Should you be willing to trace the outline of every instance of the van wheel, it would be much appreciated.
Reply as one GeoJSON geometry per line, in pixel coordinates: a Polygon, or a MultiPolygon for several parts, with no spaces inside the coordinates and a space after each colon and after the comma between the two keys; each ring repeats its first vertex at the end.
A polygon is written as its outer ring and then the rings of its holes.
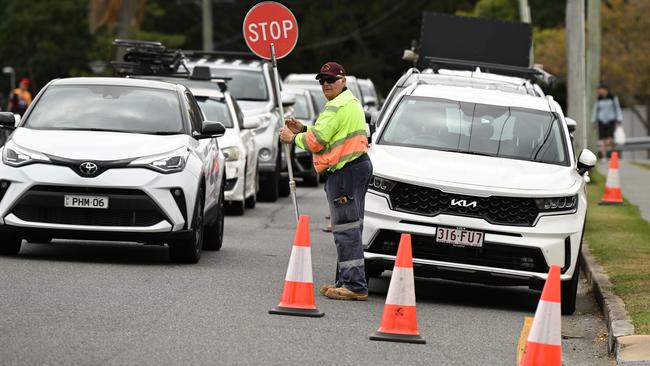
{"type": "Polygon", "coordinates": [[[194,212],[191,230],[191,237],[186,241],[170,243],[169,248],[169,253],[171,261],[175,263],[179,263],[194,264],[198,262],[200,258],[203,244],[204,234],[204,201],[205,197],[203,188],[200,188],[198,192],[194,212]]]}
{"type": "Polygon", "coordinates": [[[0,255],[7,256],[14,256],[18,254],[20,250],[22,242],[22,239],[18,237],[8,235],[0,240],[0,255]]]}

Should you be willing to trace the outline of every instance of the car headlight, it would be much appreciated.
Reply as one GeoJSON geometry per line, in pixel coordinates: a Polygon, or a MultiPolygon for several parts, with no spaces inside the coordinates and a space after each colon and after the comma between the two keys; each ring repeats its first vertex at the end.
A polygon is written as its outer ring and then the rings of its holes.
{"type": "Polygon", "coordinates": [[[189,150],[184,147],[169,153],[145,157],[133,161],[130,165],[133,166],[142,166],[164,173],[174,173],[182,171],[185,167],[189,154],[189,150]]]}
{"type": "Polygon", "coordinates": [[[225,161],[235,161],[239,160],[240,156],[240,151],[238,147],[233,146],[231,147],[222,148],[221,150],[225,158],[225,161]]]}
{"type": "Polygon", "coordinates": [[[578,201],[578,194],[573,196],[546,198],[535,199],[535,202],[539,210],[543,212],[570,211],[574,211],[577,207],[578,201]]]}
{"type": "Polygon", "coordinates": [[[375,191],[383,193],[389,193],[393,189],[396,184],[397,183],[388,179],[372,175],[369,185],[369,189],[375,191]]]}
{"type": "Polygon", "coordinates": [[[5,144],[2,155],[2,160],[4,164],[14,167],[18,167],[37,162],[49,162],[49,159],[45,156],[37,152],[28,150],[17,145],[11,141],[10,141],[5,144]]]}

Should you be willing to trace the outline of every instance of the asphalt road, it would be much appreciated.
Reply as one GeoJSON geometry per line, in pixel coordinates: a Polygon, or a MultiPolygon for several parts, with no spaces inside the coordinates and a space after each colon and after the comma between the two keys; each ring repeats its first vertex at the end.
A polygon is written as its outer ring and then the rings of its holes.
{"type": "MultiPolygon", "coordinates": [[[[256,364],[271,365],[304,364],[377,365],[391,364],[466,365],[514,365],[518,340],[525,316],[533,316],[540,293],[521,288],[502,288],[425,279],[416,280],[418,324],[426,345],[415,345],[369,341],[367,336],[378,328],[388,285],[387,274],[371,283],[371,296],[368,302],[340,302],[317,296],[317,307],[327,314],[319,319],[268,315],[267,311],[279,301],[295,226],[290,200],[286,198],[272,204],[262,204],[242,217],[227,217],[225,242],[221,252],[205,252],[198,265],[172,265],[168,261],[166,248],[123,243],[55,241],[51,244],[24,244],[19,257],[0,257],[0,365],[125,365],[256,364]]],[[[605,326],[591,295],[581,286],[577,313],[563,318],[563,356],[567,365],[612,365],[613,361],[606,357],[605,326]]],[[[322,189],[298,188],[299,204],[304,214],[310,214],[315,285],[333,282],[336,255],[331,235],[320,231],[326,211],[322,189]]]]}

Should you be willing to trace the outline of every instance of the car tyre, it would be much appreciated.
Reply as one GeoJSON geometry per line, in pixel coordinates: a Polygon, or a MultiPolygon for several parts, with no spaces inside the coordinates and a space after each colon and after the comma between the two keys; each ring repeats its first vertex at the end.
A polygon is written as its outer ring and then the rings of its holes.
{"type": "Polygon", "coordinates": [[[200,258],[204,239],[204,203],[205,197],[203,188],[200,188],[198,192],[194,212],[191,229],[191,238],[185,241],[170,243],[169,248],[169,253],[171,261],[175,263],[194,264],[198,262],[200,258]]]}
{"type": "Polygon", "coordinates": [[[278,186],[280,179],[279,164],[276,164],[276,170],[270,173],[267,173],[268,176],[263,185],[261,185],[257,198],[261,201],[269,202],[273,202],[277,201],[279,194],[278,186]]]}
{"type": "Polygon", "coordinates": [[[563,315],[570,315],[574,313],[576,308],[577,292],[578,285],[580,272],[580,260],[578,259],[576,263],[576,267],[574,271],[573,275],[570,280],[561,282],[561,311],[563,315]]]}
{"type": "Polygon", "coordinates": [[[22,239],[18,237],[8,235],[0,241],[0,255],[7,256],[14,256],[18,254],[21,248],[22,239]]]}
{"type": "Polygon", "coordinates": [[[279,196],[282,197],[288,197],[290,194],[289,178],[288,176],[286,177],[281,177],[280,181],[279,192],[279,196]]]}
{"type": "Polygon", "coordinates": [[[223,242],[225,209],[224,190],[222,186],[218,204],[217,213],[217,217],[213,223],[206,225],[203,246],[204,250],[218,251],[221,249],[223,242]]]}
{"type": "Polygon", "coordinates": [[[313,175],[310,175],[303,178],[303,183],[305,186],[312,187],[317,187],[319,184],[319,176],[317,173],[313,172],[313,175]]]}

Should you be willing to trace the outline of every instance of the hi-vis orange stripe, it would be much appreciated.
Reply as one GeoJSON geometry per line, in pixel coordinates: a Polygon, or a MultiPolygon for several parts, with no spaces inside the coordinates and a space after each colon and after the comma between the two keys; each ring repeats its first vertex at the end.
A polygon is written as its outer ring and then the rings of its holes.
{"type": "MultiPolygon", "coordinates": [[[[336,166],[344,157],[357,153],[362,153],[368,151],[368,142],[366,134],[362,135],[357,135],[350,137],[342,144],[333,148],[332,150],[324,154],[313,154],[314,166],[317,172],[324,172],[327,168],[336,166]]],[[[326,148],[318,140],[316,136],[311,130],[306,133],[306,141],[310,150],[314,152],[318,152],[326,148]]]]}

